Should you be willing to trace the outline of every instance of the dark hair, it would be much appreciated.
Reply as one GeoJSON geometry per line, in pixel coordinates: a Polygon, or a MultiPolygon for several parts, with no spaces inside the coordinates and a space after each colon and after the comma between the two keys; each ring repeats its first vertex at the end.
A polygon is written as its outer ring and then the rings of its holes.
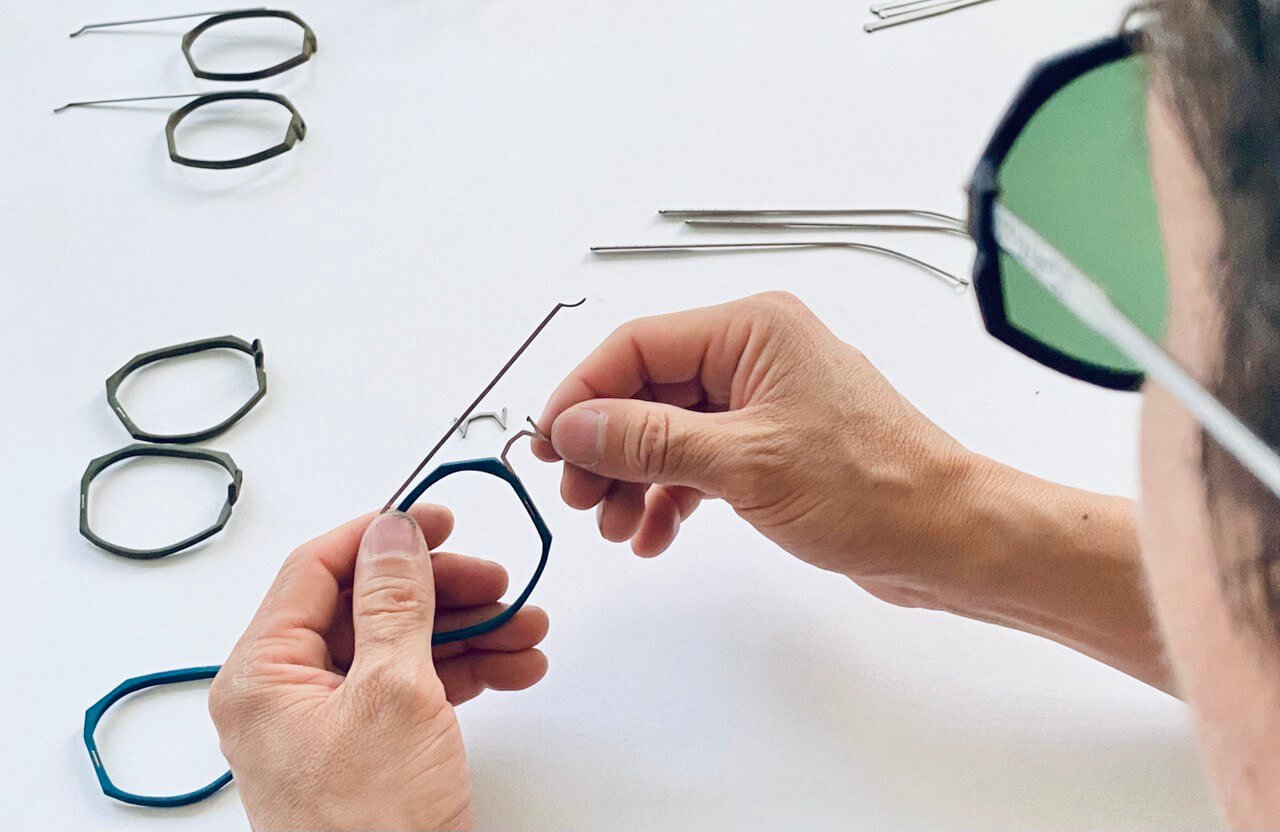
{"type": "MultiPolygon", "coordinates": [[[[1180,118],[1198,162],[1206,176],[1223,231],[1218,258],[1209,266],[1215,279],[1220,316],[1221,353],[1213,357],[1213,372],[1206,382],[1224,404],[1274,447],[1280,443],[1280,5],[1264,0],[1164,0],[1156,5],[1151,44],[1158,86],[1180,118]]],[[[1203,440],[1203,465],[1223,585],[1237,621],[1247,624],[1273,642],[1280,636],[1280,502],[1207,435],[1203,440]]]]}

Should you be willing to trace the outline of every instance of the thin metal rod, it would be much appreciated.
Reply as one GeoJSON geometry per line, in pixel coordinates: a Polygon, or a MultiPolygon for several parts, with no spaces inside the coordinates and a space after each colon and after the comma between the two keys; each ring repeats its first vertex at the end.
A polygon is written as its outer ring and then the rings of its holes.
{"type": "Polygon", "coordinates": [[[939,5],[954,0],[897,0],[897,2],[882,3],[871,6],[869,10],[878,17],[891,17],[924,7],[939,5]]]}
{"type": "Polygon", "coordinates": [[[68,36],[74,38],[88,31],[106,28],[116,27],[200,17],[211,17],[218,14],[243,11],[264,11],[267,7],[255,7],[243,9],[197,12],[175,15],[101,23],[86,24],[68,36]]]}
{"type": "Polygon", "coordinates": [[[913,2],[901,3],[889,8],[881,7],[878,11],[874,6],[872,10],[873,14],[880,18],[886,19],[948,5],[957,0],[913,0],[913,2]]]}
{"type": "Polygon", "coordinates": [[[949,2],[949,0],[890,0],[890,2],[886,2],[875,4],[869,7],[871,12],[879,16],[882,12],[891,11],[910,6],[916,6],[924,4],[936,4],[942,2],[949,2]]]}
{"type": "Polygon", "coordinates": [[[945,14],[989,2],[992,0],[957,0],[945,5],[933,6],[922,10],[870,22],[864,25],[864,31],[870,33],[884,29],[945,14]]]}
{"type": "Polygon", "coordinates": [[[912,264],[936,276],[958,288],[968,287],[969,281],[922,260],[890,248],[862,243],[839,241],[806,241],[800,242],[719,243],[608,246],[598,246],[590,248],[593,253],[601,255],[656,254],[782,249],[819,248],[843,248],[881,255],[912,264]]]}
{"type": "MultiPolygon", "coordinates": [[[[58,113],[70,108],[78,107],[147,101],[197,98],[208,93],[199,93],[179,94],[109,99],[71,102],[54,109],[53,113],[58,113]]],[[[256,92],[256,90],[247,90],[244,92],[256,92]]]]}
{"type": "Polygon", "coordinates": [[[700,219],[690,219],[685,221],[686,225],[697,228],[710,229],[822,230],[844,230],[886,232],[919,232],[953,234],[968,238],[968,232],[962,228],[948,225],[896,224],[864,223],[848,223],[829,221],[785,221],[779,222],[744,220],[700,219]]]}
{"type": "Polygon", "coordinates": [[[516,362],[562,309],[579,307],[586,302],[586,298],[574,303],[558,303],[538,325],[462,414],[451,426],[417,466],[382,509],[382,514],[390,510],[434,457],[459,428],[462,423],[469,417],[516,362]]]}
{"type": "Polygon", "coordinates": [[[902,208],[856,208],[854,209],[685,209],[679,210],[665,209],[658,212],[660,216],[678,218],[735,218],[758,217],[782,217],[786,216],[805,217],[837,216],[856,217],[894,216],[924,219],[963,229],[967,223],[963,219],[943,213],[925,210],[902,208]]]}

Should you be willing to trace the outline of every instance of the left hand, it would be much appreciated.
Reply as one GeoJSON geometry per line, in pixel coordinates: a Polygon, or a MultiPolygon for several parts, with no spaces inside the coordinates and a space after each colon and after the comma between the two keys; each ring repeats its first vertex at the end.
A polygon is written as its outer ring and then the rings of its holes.
{"type": "Polygon", "coordinates": [[[411,514],[365,515],[297,549],[286,561],[256,615],[211,687],[210,709],[252,826],[260,830],[378,830],[467,828],[471,825],[470,783],[461,735],[452,707],[490,689],[515,690],[533,686],[546,672],[546,658],[534,647],[544,638],[549,623],[543,610],[527,606],[501,628],[466,641],[431,647],[432,629],[455,629],[492,617],[507,586],[507,572],[498,564],[457,555],[429,552],[452,531],[452,514],[439,506],[416,506],[411,514]]]}

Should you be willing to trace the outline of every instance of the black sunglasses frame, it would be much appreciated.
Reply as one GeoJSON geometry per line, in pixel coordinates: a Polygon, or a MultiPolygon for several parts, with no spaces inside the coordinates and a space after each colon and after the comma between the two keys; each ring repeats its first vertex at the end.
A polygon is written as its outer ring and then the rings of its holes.
{"type": "Polygon", "coordinates": [[[996,240],[994,209],[1000,194],[1000,169],[1015,142],[1037,112],[1063,88],[1093,70],[1140,53],[1143,49],[1141,32],[1124,32],[1053,58],[1035,68],[1002,119],[977,165],[969,186],[969,232],[976,244],[973,283],[985,327],[992,336],[1026,356],[1052,369],[1077,379],[1112,390],[1135,391],[1143,384],[1143,373],[1117,371],[1079,359],[1046,344],[1013,325],[1007,315],[1004,302],[1001,250],[996,240]]]}

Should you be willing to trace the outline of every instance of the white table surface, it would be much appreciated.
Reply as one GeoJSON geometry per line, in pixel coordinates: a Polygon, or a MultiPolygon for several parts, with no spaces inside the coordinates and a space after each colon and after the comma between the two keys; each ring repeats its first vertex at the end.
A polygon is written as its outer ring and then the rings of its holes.
{"type": "MultiPolygon", "coordinates": [[[[0,2],[0,354],[4,357],[0,452],[8,589],[0,606],[0,828],[222,830],[247,828],[234,787],[197,806],[166,812],[117,805],[101,796],[79,738],[83,709],[127,676],[222,660],[291,547],[380,503],[554,301],[589,297],[586,307],[563,314],[488,401],[535,415],[556,381],[614,326],[631,318],[782,288],[801,296],[842,337],[860,347],[914,403],[970,447],[1049,478],[1108,492],[1134,493],[1136,401],[1056,377],[984,335],[974,302],[907,266],[841,250],[600,262],[589,244],[684,239],[691,233],[654,216],[660,207],[903,206],[962,212],[962,185],[997,116],[1034,61],[1111,29],[1122,0],[1009,0],[873,36],[863,34],[866,1],[373,0],[348,6],[290,0],[320,36],[312,64],[257,86],[289,93],[311,128],[304,143],[277,162],[243,172],[198,172],[171,165],[163,151],[164,107],[49,113],[67,99],[200,89],[177,52],[181,22],[144,34],[66,38],[82,22],[188,10],[161,0],[0,2]],[[228,332],[265,341],[271,393],[243,423],[208,445],[231,452],[245,472],[245,493],[226,532],[197,551],[148,565],[96,551],[76,533],[77,484],[87,460],[130,442],[104,402],[102,380],[136,352],[228,332]]],[[[520,469],[557,535],[551,566],[534,599],[552,616],[549,677],[528,693],[488,695],[459,709],[474,773],[478,817],[484,829],[1200,829],[1218,826],[1183,707],[1171,698],[1052,643],[987,625],[880,605],[848,582],[793,562],[721,506],[704,507],[665,557],[646,563],[597,538],[592,519],[558,503],[556,470],[522,455],[520,469]]],[[[160,777],[217,762],[197,689],[127,707],[113,734],[160,777]]],[[[902,245],[964,271],[971,253],[961,241],[904,239],[902,245]]],[[[480,425],[447,456],[488,456],[501,441],[496,428],[480,425]]],[[[151,412],[168,419],[198,393],[149,385],[151,412]]],[[[133,508],[135,533],[158,533],[185,509],[133,508]]],[[[161,467],[149,472],[178,498],[201,484],[161,467]]],[[[201,371],[227,386],[226,367],[212,361],[201,371]]],[[[103,497],[129,516],[129,494],[103,497]]]]}

